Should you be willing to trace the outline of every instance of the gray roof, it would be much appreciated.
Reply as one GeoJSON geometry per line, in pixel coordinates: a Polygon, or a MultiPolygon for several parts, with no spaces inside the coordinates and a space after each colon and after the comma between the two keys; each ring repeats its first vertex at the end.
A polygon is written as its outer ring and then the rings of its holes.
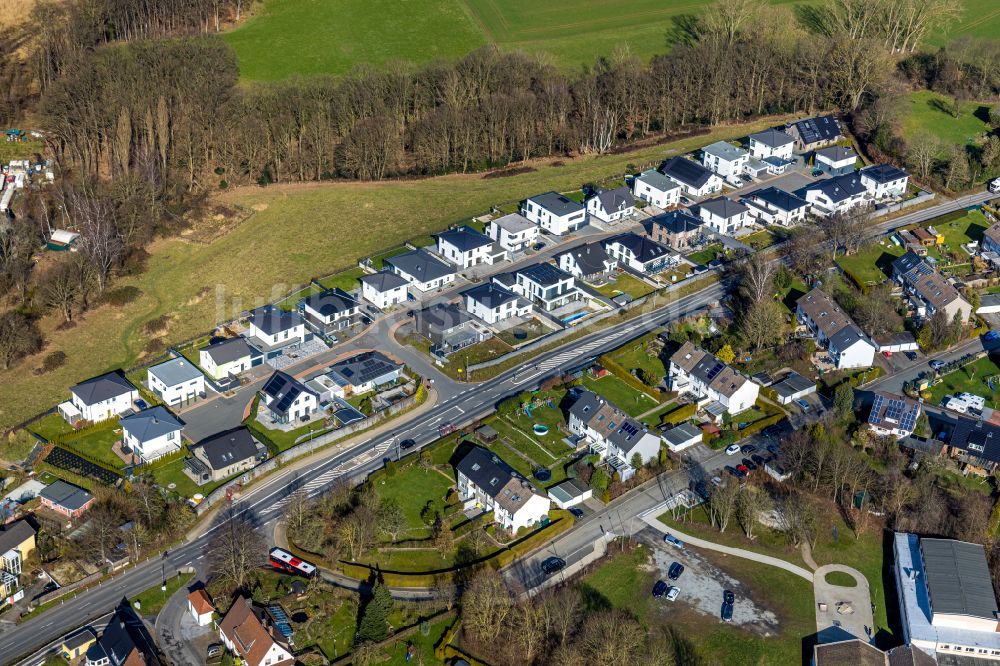
{"type": "Polygon", "coordinates": [[[244,461],[257,455],[257,446],[248,429],[242,427],[214,435],[201,441],[197,446],[202,449],[211,468],[216,470],[225,468],[236,462],[244,461]]]}
{"type": "Polygon", "coordinates": [[[709,182],[714,174],[709,170],[700,164],[689,159],[677,156],[665,161],[660,170],[667,176],[692,188],[699,189],[709,182]]]}
{"type": "Polygon", "coordinates": [[[493,240],[487,236],[467,226],[463,226],[434,235],[439,241],[443,241],[455,247],[461,252],[467,252],[485,246],[492,245],[493,240]]]}
{"type": "Polygon", "coordinates": [[[702,202],[699,206],[704,209],[717,216],[727,219],[746,213],[749,209],[744,205],[726,197],[718,197],[702,202]]]}
{"type": "Polygon", "coordinates": [[[19,520],[4,527],[0,527],[0,555],[1,555],[12,549],[17,547],[26,540],[35,535],[35,530],[24,520],[19,520]]]}
{"type": "Polygon", "coordinates": [[[854,324],[848,324],[835,333],[829,340],[830,346],[839,351],[842,351],[846,349],[860,341],[862,342],[866,341],[863,332],[854,324]]]}
{"type": "Polygon", "coordinates": [[[80,509],[93,499],[92,495],[84,489],[69,483],[61,479],[59,479],[40,491],[39,496],[50,501],[55,504],[68,510],[73,511],[80,509]]]}
{"type": "Polygon", "coordinates": [[[332,379],[342,386],[349,385],[362,385],[384,376],[401,370],[403,366],[393,361],[379,351],[367,351],[345,359],[331,366],[329,370],[332,379]]]}
{"type": "Polygon", "coordinates": [[[577,393],[577,398],[570,408],[570,413],[579,419],[627,454],[649,433],[648,428],[630,417],[615,405],[590,390],[582,390],[577,393]]]}
{"type": "Polygon", "coordinates": [[[445,331],[472,320],[472,316],[466,311],[461,309],[454,303],[438,303],[418,311],[415,316],[421,326],[430,331],[445,331]]]}
{"type": "Polygon", "coordinates": [[[85,381],[72,387],[71,392],[75,395],[86,405],[93,405],[137,390],[119,371],[113,371],[85,381]]]}
{"type": "Polygon", "coordinates": [[[792,124],[798,132],[803,143],[810,144],[822,141],[832,141],[841,137],[841,132],[839,124],[835,117],[831,115],[827,115],[803,119],[796,121],[792,124]]]}
{"type": "Polygon", "coordinates": [[[121,418],[120,423],[124,430],[132,434],[141,442],[146,442],[168,433],[181,430],[185,424],[163,406],[157,406],[121,418]]]}
{"type": "Polygon", "coordinates": [[[405,278],[393,272],[384,270],[376,273],[363,276],[359,279],[362,283],[367,284],[374,288],[378,293],[384,293],[408,284],[405,278]]]}
{"type": "Polygon", "coordinates": [[[925,568],[925,579],[933,613],[964,615],[992,620],[997,619],[998,607],[983,546],[971,543],[946,539],[920,538],[920,548],[925,568]]]}
{"type": "Polygon", "coordinates": [[[156,377],[167,386],[175,386],[189,382],[203,376],[200,370],[184,357],[178,357],[149,368],[149,373],[156,377]]]}
{"type": "Polygon", "coordinates": [[[462,295],[480,303],[491,310],[518,298],[517,294],[494,282],[486,282],[462,292],[462,295]]]}
{"type": "Polygon", "coordinates": [[[669,443],[675,445],[680,445],[696,437],[701,437],[702,431],[697,427],[692,424],[686,422],[662,433],[662,437],[669,443]]]}
{"type": "Polygon", "coordinates": [[[584,206],[578,202],[572,200],[565,196],[553,191],[527,198],[542,208],[550,212],[557,217],[563,217],[584,210],[584,206]]]}
{"type": "Polygon", "coordinates": [[[636,259],[643,263],[649,262],[671,254],[670,250],[664,246],[645,236],[642,236],[632,232],[627,232],[604,240],[605,247],[610,244],[616,243],[626,248],[635,255],[636,259]]]}
{"type": "Polygon", "coordinates": [[[270,304],[256,309],[250,312],[250,320],[254,326],[266,334],[272,336],[304,324],[302,317],[297,312],[285,311],[270,304]]]}
{"type": "Polygon", "coordinates": [[[627,187],[622,186],[617,188],[609,190],[600,190],[588,197],[588,201],[596,197],[600,202],[601,208],[608,213],[619,212],[635,206],[635,201],[633,196],[627,187]]]}
{"type": "Polygon", "coordinates": [[[384,259],[384,264],[413,277],[421,282],[426,282],[454,274],[455,270],[452,266],[424,248],[384,259]]]}
{"type": "Polygon", "coordinates": [[[748,155],[747,151],[724,141],[719,141],[702,148],[703,152],[720,158],[727,161],[734,161],[739,159],[748,155]]]}
{"type": "Polygon", "coordinates": [[[518,213],[511,213],[491,221],[493,224],[512,233],[516,233],[537,226],[518,213]]]}
{"type": "Polygon", "coordinates": [[[794,143],[794,139],[789,135],[782,131],[774,129],[770,129],[749,135],[749,138],[757,142],[773,148],[779,147],[794,143]]]}
{"type": "Polygon", "coordinates": [[[751,192],[747,195],[751,200],[758,199],[770,205],[779,210],[791,212],[810,205],[808,201],[796,195],[772,186],[751,192]]]}
{"type": "Polygon", "coordinates": [[[782,397],[788,397],[810,389],[815,390],[816,386],[815,382],[795,372],[791,372],[780,382],[771,387],[782,397]]]}
{"type": "Polygon", "coordinates": [[[291,376],[281,371],[275,371],[267,381],[260,392],[273,399],[269,405],[260,405],[278,416],[285,416],[292,404],[301,394],[306,393],[316,396],[316,393],[291,376]]]}
{"type": "Polygon", "coordinates": [[[833,202],[836,203],[857,195],[865,193],[867,190],[861,182],[858,175],[852,173],[821,180],[815,182],[802,188],[800,191],[805,192],[812,190],[819,190],[833,202]]]}
{"type": "Polygon", "coordinates": [[[202,349],[205,352],[212,358],[216,365],[223,365],[248,356],[252,356],[256,353],[243,337],[237,337],[224,340],[211,345],[202,349]]]}
{"type": "Polygon", "coordinates": [[[570,274],[551,264],[547,263],[539,263],[515,270],[518,275],[523,275],[539,285],[546,286],[554,285],[561,281],[572,277],[570,274]]]}
{"type": "Polygon", "coordinates": [[[861,176],[873,180],[877,183],[882,184],[888,183],[908,177],[908,173],[890,164],[880,164],[863,168],[860,172],[861,176]]]}
{"type": "Polygon", "coordinates": [[[587,276],[604,272],[608,268],[605,262],[610,262],[611,260],[602,243],[597,241],[577,246],[555,256],[556,261],[564,255],[569,255],[573,257],[582,275],[587,276]]]}
{"type": "Polygon", "coordinates": [[[646,224],[651,227],[654,225],[662,227],[669,233],[685,233],[695,231],[704,225],[704,221],[698,217],[693,216],[688,211],[677,210],[657,215],[649,219],[646,224]]]}
{"type": "Polygon", "coordinates": [[[822,157],[826,160],[832,162],[838,162],[857,158],[857,154],[852,148],[838,145],[835,145],[817,150],[815,153],[816,158],[822,157]]]}
{"type": "Polygon", "coordinates": [[[499,505],[512,514],[524,505],[532,495],[546,496],[509,465],[490,451],[475,445],[455,466],[457,472],[465,476],[482,491],[494,499],[499,505]]]}
{"type": "Polygon", "coordinates": [[[358,301],[352,296],[338,287],[331,290],[327,290],[320,293],[311,295],[303,300],[303,304],[324,317],[346,312],[360,307],[358,301]]]}
{"type": "Polygon", "coordinates": [[[634,180],[643,182],[660,191],[665,192],[678,188],[679,185],[655,169],[649,169],[636,176],[634,180]]]}

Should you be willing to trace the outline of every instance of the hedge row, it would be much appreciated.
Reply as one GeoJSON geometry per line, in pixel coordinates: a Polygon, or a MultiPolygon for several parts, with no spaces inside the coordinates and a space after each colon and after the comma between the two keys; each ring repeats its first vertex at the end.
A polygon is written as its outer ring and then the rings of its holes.
{"type": "Polygon", "coordinates": [[[697,405],[692,402],[682,405],[662,416],[661,421],[662,424],[676,425],[688,420],[694,416],[697,410],[697,405]]]}
{"type": "Polygon", "coordinates": [[[659,392],[645,384],[622,366],[611,358],[607,353],[599,357],[598,362],[610,372],[628,384],[633,388],[642,392],[659,402],[662,397],[659,392]]]}

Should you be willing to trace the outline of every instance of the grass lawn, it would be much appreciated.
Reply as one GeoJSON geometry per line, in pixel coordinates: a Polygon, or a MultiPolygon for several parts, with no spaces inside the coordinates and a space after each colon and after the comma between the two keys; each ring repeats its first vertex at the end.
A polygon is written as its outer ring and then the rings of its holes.
{"type": "Polygon", "coordinates": [[[25,159],[32,160],[34,155],[45,152],[44,142],[39,139],[33,139],[23,142],[7,142],[6,140],[0,141],[0,163],[6,164],[13,160],[21,160],[25,159]]]}
{"type": "Polygon", "coordinates": [[[763,229],[738,239],[758,250],[766,248],[774,244],[778,241],[778,236],[773,232],[768,229],[763,229]]]}
{"type": "Polygon", "coordinates": [[[792,281],[788,288],[781,296],[781,304],[789,314],[795,312],[797,308],[797,303],[798,299],[809,291],[808,287],[797,275],[792,281]]]}
{"type": "Polygon", "coordinates": [[[184,472],[184,459],[178,459],[152,471],[151,474],[156,483],[163,488],[169,490],[169,485],[174,484],[174,490],[180,497],[190,498],[196,494],[206,495],[216,488],[225,484],[228,480],[209,483],[199,486],[184,472]]]}
{"type": "Polygon", "coordinates": [[[118,286],[136,286],[142,295],[124,307],[101,306],[85,314],[71,330],[57,330],[59,316],[45,316],[39,323],[47,342],[46,352],[62,351],[68,355],[66,365],[39,378],[29,371],[41,361],[33,357],[0,373],[0,429],[8,428],[66,399],[66,387],[115,368],[132,366],[147,356],[145,350],[150,338],[142,329],[145,323],[168,312],[171,316],[162,342],[172,344],[210,332],[220,319],[234,318],[241,311],[278,298],[320,273],[353,268],[358,258],[397,247],[408,238],[438,230],[489,209],[494,203],[523,198],[539,192],[569,190],[612,173],[621,173],[629,163],[642,164],[703,146],[716,140],[742,136],[775,123],[774,117],[755,123],[722,127],[705,135],[613,155],[587,155],[553,168],[550,161],[534,163],[535,171],[502,178],[483,178],[481,174],[457,174],[431,178],[374,183],[340,182],[307,187],[279,186],[238,188],[220,195],[219,202],[238,205],[253,213],[235,228],[207,243],[194,243],[178,238],[157,240],[147,248],[150,255],[145,273],[116,280],[118,286]],[[365,235],[351,232],[364,227],[365,235]]]}
{"type": "Polygon", "coordinates": [[[293,293],[281,301],[276,304],[278,308],[288,311],[292,311],[296,310],[300,301],[310,296],[322,292],[319,288],[311,284],[306,287],[293,293]]]}
{"type": "Polygon", "coordinates": [[[512,328],[501,331],[497,336],[500,340],[512,347],[518,345],[522,345],[530,341],[552,332],[549,328],[540,323],[537,319],[532,319],[512,328]],[[519,339],[514,335],[515,331],[519,331],[525,333],[525,337],[519,339]]]}
{"type": "Polygon", "coordinates": [[[891,263],[905,252],[903,248],[889,241],[880,243],[873,243],[863,247],[855,254],[839,257],[835,262],[845,271],[849,271],[865,284],[872,285],[882,283],[891,277],[891,263]]]}
{"type": "Polygon", "coordinates": [[[657,402],[647,395],[633,388],[616,376],[610,374],[602,378],[596,379],[588,375],[584,376],[583,383],[586,388],[601,395],[631,416],[637,416],[656,406],[657,402]]]}
{"type": "Polygon", "coordinates": [[[948,374],[942,377],[940,382],[931,387],[930,392],[929,402],[935,405],[940,404],[944,396],[957,393],[967,392],[984,397],[988,407],[996,408],[1000,397],[1000,382],[993,380],[998,391],[991,391],[987,382],[988,378],[1000,375],[1000,369],[994,360],[987,356],[948,374]]]}
{"type": "Polygon", "coordinates": [[[139,601],[140,607],[135,611],[143,616],[155,616],[163,607],[168,599],[183,586],[189,583],[195,574],[181,574],[166,580],[166,591],[161,590],[160,583],[128,599],[133,604],[139,601]]]}
{"type": "Polygon", "coordinates": [[[661,425],[663,416],[678,407],[677,403],[672,401],[663,405],[663,406],[641,418],[640,421],[650,427],[656,427],[661,425]]]}
{"type": "Polygon", "coordinates": [[[29,430],[50,441],[54,437],[73,432],[73,427],[68,423],[57,413],[53,413],[47,415],[29,425],[29,430]]]}
{"type": "Polygon", "coordinates": [[[720,244],[712,244],[701,250],[686,256],[691,261],[697,264],[706,264],[716,259],[718,254],[724,251],[724,247],[720,244]]]}
{"type": "Polygon", "coordinates": [[[627,273],[619,273],[615,280],[599,287],[594,287],[595,291],[609,298],[612,298],[622,293],[630,295],[633,299],[637,299],[654,291],[652,287],[645,282],[627,273]]]}
{"type": "MultiPolygon", "coordinates": [[[[317,645],[327,658],[331,660],[343,655],[351,649],[356,628],[357,614],[357,607],[351,600],[343,599],[338,601],[333,608],[325,607],[322,616],[309,625],[308,629],[303,632],[307,641],[302,647],[307,647],[313,644],[317,645]]],[[[297,642],[303,640],[296,634],[297,642]]]]}
{"type": "Polygon", "coordinates": [[[390,258],[411,251],[407,246],[401,246],[371,257],[372,266],[377,270],[382,270],[384,266],[384,261],[390,258]]]}
{"type": "Polygon", "coordinates": [[[412,644],[414,650],[409,663],[430,665],[442,663],[434,656],[434,647],[441,639],[453,620],[452,616],[447,616],[443,619],[429,622],[426,635],[420,630],[405,639],[399,640],[386,650],[390,664],[403,664],[406,659],[408,644],[412,644]]]}
{"type": "Polygon", "coordinates": [[[960,246],[971,241],[981,241],[984,232],[990,225],[983,213],[978,210],[970,210],[964,217],[941,224],[936,224],[932,221],[928,222],[928,226],[933,226],[945,239],[945,244],[953,250],[959,250],[960,246]]]}
{"type": "Polygon", "coordinates": [[[493,337],[457,351],[448,356],[449,363],[446,367],[451,373],[464,374],[466,366],[472,365],[504,355],[513,350],[511,346],[498,337],[493,337]]]}
{"type": "Polygon", "coordinates": [[[611,354],[611,358],[627,370],[643,369],[660,377],[664,377],[667,371],[662,359],[646,352],[645,345],[641,343],[632,343],[620,348],[611,354]]]}
{"type": "Polygon", "coordinates": [[[124,468],[125,462],[112,451],[112,445],[121,438],[121,427],[115,422],[105,427],[65,441],[60,444],[65,449],[79,453],[83,456],[97,460],[109,468],[115,470],[124,468]]]}
{"type": "Polygon", "coordinates": [[[350,292],[360,287],[360,278],[366,274],[361,268],[357,267],[324,278],[318,281],[324,288],[329,289],[339,288],[345,291],[350,292]]]}
{"type": "Polygon", "coordinates": [[[277,447],[279,452],[284,451],[298,443],[299,437],[304,437],[303,441],[307,441],[309,433],[313,432],[313,438],[331,429],[320,420],[308,423],[295,429],[287,431],[276,428],[272,429],[266,428],[254,419],[248,426],[253,431],[258,431],[271,440],[277,447]]]}
{"type": "Polygon", "coordinates": [[[692,266],[686,263],[680,263],[668,270],[660,273],[656,276],[662,281],[668,283],[673,283],[678,282],[687,278],[693,270],[692,266]]]}
{"type": "Polygon", "coordinates": [[[958,117],[954,117],[941,106],[947,107],[953,102],[952,98],[929,91],[918,91],[910,94],[904,104],[902,123],[903,136],[911,137],[921,133],[928,133],[936,137],[946,145],[961,146],[972,143],[979,134],[989,131],[988,118],[988,106],[972,102],[966,102],[962,104],[958,117]]]}
{"type": "Polygon", "coordinates": [[[396,500],[402,509],[411,532],[415,531],[422,535],[429,530],[420,515],[421,511],[429,501],[443,502],[448,489],[454,485],[454,480],[449,478],[443,473],[434,469],[425,469],[415,463],[404,467],[391,477],[379,475],[374,482],[379,497],[385,500],[392,499],[396,500]]]}

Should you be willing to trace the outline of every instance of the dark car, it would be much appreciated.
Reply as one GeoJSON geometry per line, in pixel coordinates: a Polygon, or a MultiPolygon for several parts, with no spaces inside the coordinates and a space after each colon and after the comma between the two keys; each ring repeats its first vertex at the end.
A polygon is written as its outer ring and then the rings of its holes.
{"type": "Polygon", "coordinates": [[[662,598],[665,594],[667,590],[668,586],[665,581],[659,580],[655,584],[652,590],[652,596],[655,598],[662,598]]]}
{"type": "Polygon", "coordinates": [[[741,475],[739,476],[743,477],[749,475],[750,469],[745,465],[741,464],[736,467],[737,472],[741,475]]]}
{"type": "Polygon", "coordinates": [[[757,447],[752,444],[748,444],[741,446],[741,452],[746,455],[747,454],[751,454],[757,451],[757,447]]]}
{"type": "Polygon", "coordinates": [[[724,467],[725,472],[735,477],[740,477],[740,474],[735,467],[728,465],[724,467]]]}
{"type": "Polygon", "coordinates": [[[758,466],[762,466],[766,463],[766,459],[762,456],[758,454],[754,454],[749,458],[758,466]]]}
{"type": "Polygon", "coordinates": [[[729,590],[725,590],[723,593],[724,599],[724,603],[731,605],[735,603],[735,597],[733,592],[729,590]]]}
{"type": "Polygon", "coordinates": [[[545,244],[541,242],[534,244],[533,249],[533,250],[538,251],[544,248],[545,244]]]}
{"type": "Polygon", "coordinates": [[[751,471],[756,470],[758,466],[754,461],[749,458],[743,458],[741,462],[746,467],[751,471]]]}
{"type": "Polygon", "coordinates": [[[778,454],[780,450],[777,444],[770,444],[767,446],[767,450],[770,454],[774,455],[778,455],[778,454]]]}
{"type": "Polygon", "coordinates": [[[571,514],[577,518],[583,518],[584,514],[583,510],[577,507],[571,507],[568,509],[571,514]]]}
{"type": "Polygon", "coordinates": [[[704,500],[708,500],[710,496],[710,491],[707,484],[703,481],[698,481],[694,486],[694,491],[698,496],[704,500]]]}
{"type": "Polygon", "coordinates": [[[563,559],[552,555],[551,557],[547,558],[542,562],[541,567],[544,573],[548,575],[551,575],[559,571],[565,567],[566,563],[563,559]]]}
{"type": "Polygon", "coordinates": [[[399,447],[402,450],[407,450],[415,446],[415,441],[412,439],[405,439],[400,442],[399,447]]]}
{"type": "Polygon", "coordinates": [[[677,562],[673,562],[670,566],[668,570],[668,578],[673,581],[677,581],[684,571],[684,566],[677,562]]]}
{"type": "Polygon", "coordinates": [[[772,425],[767,427],[762,430],[762,434],[767,437],[777,437],[781,435],[782,429],[776,425],[772,425]]]}
{"type": "Polygon", "coordinates": [[[145,401],[141,399],[137,399],[134,404],[139,410],[143,410],[147,409],[148,405],[145,401]]]}
{"type": "Polygon", "coordinates": [[[911,351],[906,351],[905,350],[904,355],[908,360],[912,361],[916,361],[917,359],[917,355],[915,352],[911,351]]]}
{"type": "Polygon", "coordinates": [[[721,610],[721,619],[726,622],[731,622],[733,614],[733,604],[723,603],[721,610]]]}

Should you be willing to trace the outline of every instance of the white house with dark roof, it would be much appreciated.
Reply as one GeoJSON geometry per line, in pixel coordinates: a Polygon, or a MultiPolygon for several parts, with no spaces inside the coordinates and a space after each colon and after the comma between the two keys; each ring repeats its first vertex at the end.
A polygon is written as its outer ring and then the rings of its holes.
{"type": "Polygon", "coordinates": [[[168,405],[175,405],[189,402],[197,398],[204,398],[206,394],[204,374],[185,357],[177,357],[147,369],[147,383],[150,389],[168,405]]]}
{"type": "Polygon", "coordinates": [[[786,125],[786,131],[795,141],[796,147],[803,152],[807,152],[830,145],[844,138],[838,121],[833,115],[827,115],[802,119],[786,125]]]}
{"type": "Polygon", "coordinates": [[[382,271],[372,274],[364,275],[360,279],[363,298],[381,310],[385,310],[406,301],[408,296],[407,286],[409,282],[402,276],[390,271],[382,271]]]}
{"type": "Polygon", "coordinates": [[[748,207],[750,216],[763,224],[778,224],[784,226],[791,226],[803,222],[810,207],[810,203],[804,199],[796,195],[771,186],[745,194],[743,201],[748,207]]]}
{"type": "Polygon", "coordinates": [[[260,397],[259,410],[267,414],[274,422],[283,424],[295,422],[313,414],[319,407],[318,395],[311,389],[293,377],[281,371],[275,371],[260,390],[260,397]]]}
{"type": "Polygon", "coordinates": [[[513,273],[494,276],[492,280],[512,290],[548,312],[580,299],[584,296],[576,286],[574,276],[549,263],[538,263],[516,269],[513,273]]]}
{"type": "Polygon", "coordinates": [[[241,427],[215,434],[188,448],[190,454],[185,460],[185,472],[199,485],[226,479],[253,467],[258,460],[266,457],[266,448],[255,441],[247,428],[241,427]]]}
{"type": "Polygon", "coordinates": [[[539,232],[539,226],[518,213],[512,213],[489,221],[485,227],[485,233],[501,247],[513,255],[523,252],[533,245],[537,240],[539,232]]]}
{"type": "Polygon", "coordinates": [[[612,473],[618,473],[623,482],[629,480],[636,472],[632,462],[637,455],[644,465],[658,458],[662,439],[649,431],[645,425],[633,419],[616,406],[597,394],[587,390],[577,390],[575,400],[569,409],[567,422],[569,430],[586,443],[590,451],[598,456],[601,462],[608,465],[612,473]]]}
{"type": "Polygon", "coordinates": [[[704,167],[714,172],[725,179],[738,176],[743,173],[750,156],[746,150],[724,141],[719,141],[702,148],[702,163],[704,167]]]}
{"type": "Polygon", "coordinates": [[[867,422],[874,432],[881,436],[892,436],[898,439],[912,435],[915,429],[921,413],[921,406],[919,402],[904,396],[879,391],[875,391],[873,402],[867,422]]]}
{"type": "Polygon", "coordinates": [[[144,464],[180,450],[182,444],[182,433],[184,424],[163,406],[157,406],[123,417],[120,421],[123,434],[122,441],[144,464]]]}
{"type": "Polygon", "coordinates": [[[362,395],[396,382],[402,374],[404,366],[394,361],[381,352],[372,350],[360,353],[342,360],[330,366],[326,375],[336,386],[333,395],[341,398],[353,395],[362,395]]]}
{"type": "Polygon", "coordinates": [[[460,269],[465,269],[478,265],[486,264],[491,265],[506,258],[506,250],[495,244],[493,239],[467,226],[462,226],[435,235],[437,243],[437,253],[460,269]]]}
{"type": "Polygon", "coordinates": [[[301,303],[307,325],[319,334],[323,334],[347,328],[358,320],[361,307],[357,299],[338,287],[308,296],[301,303]]]}
{"type": "Polygon", "coordinates": [[[725,235],[730,235],[750,222],[749,209],[744,205],[726,197],[718,197],[701,202],[697,207],[699,216],[705,223],[707,227],[718,233],[725,235]]]}
{"type": "Polygon", "coordinates": [[[661,166],[660,170],[665,176],[678,184],[684,193],[696,197],[704,197],[722,191],[723,183],[721,177],[698,163],[686,158],[677,156],[668,160],[661,166]]]}
{"type": "Polygon", "coordinates": [[[521,205],[520,212],[528,220],[539,225],[543,230],[555,235],[562,235],[578,230],[587,223],[585,206],[556,192],[548,192],[526,199],[521,205]]]}
{"type": "Polygon", "coordinates": [[[760,386],[711,354],[690,342],[685,342],[670,358],[667,381],[671,389],[681,395],[689,394],[695,397],[699,405],[715,418],[726,413],[733,415],[746,410],[754,405],[758,397],[760,386]]]}
{"type": "Polygon", "coordinates": [[[626,232],[601,241],[609,256],[615,259],[619,265],[626,267],[643,274],[652,274],[660,272],[678,263],[679,255],[668,248],[645,236],[630,232],[626,232]]]}
{"type": "Polygon", "coordinates": [[[774,129],[768,129],[763,131],[749,135],[749,152],[752,157],[762,160],[766,158],[775,157],[784,160],[792,160],[795,139],[787,133],[774,129]]]}
{"type": "Polygon", "coordinates": [[[589,282],[603,282],[610,278],[617,265],[617,260],[610,256],[601,242],[597,241],[580,245],[558,254],[554,258],[560,269],[576,277],[589,282]]]}
{"type": "Polygon", "coordinates": [[[835,176],[854,173],[858,155],[852,148],[838,145],[834,145],[814,151],[814,167],[827,175],[835,176]]]}
{"type": "Polygon", "coordinates": [[[635,200],[627,186],[622,186],[611,190],[598,190],[586,198],[585,203],[587,212],[591,215],[604,222],[611,222],[618,221],[633,215],[635,211],[635,200]]]}
{"type": "Polygon", "coordinates": [[[872,366],[877,347],[861,330],[846,312],[828,295],[817,287],[797,300],[796,319],[813,334],[820,345],[827,348],[830,357],[838,369],[865,368],[872,366]]]}
{"type": "Polygon", "coordinates": [[[251,346],[243,337],[224,339],[199,350],[199,365],[211,379],[219,380],[232,376],[237,376],[263,361],[260,351],[251,346]]]}
{"type": "Polygon", "coordinates": [[[139,397],[138,390],[120,372],[115,371],[84,381],[70,388],[71,399],[59,405],[58,409],[61,415],[71,424],[81,419],[95,423],[110,419],[130,411],[134,403],[139,397]]]}
{"type": "Polygon", "coordinates": [[[662,209],[675,206],[679,203],[680,191],[680,185],[655,169],[650,169],[635,176],[632,182],[632,192],[634,196],[662,209]]]}
{"type": "Polygon", "coordinates": [[[907,172],[890,164],[880,164],[862,168],[859,174],[862,183],[867,190],[870,197],[876,201],[881,201],[892,198],[902,197],[906,195],[909,176],[907,172]]]}
{"type": "Polygon", "coordinates": [[[964,325],[972,315],[972,306],[958,291],[956,287],[927,261],[912,251],[908,251],[892,263],[893,279],[902,286],[913,302],[919,317],[928,317],[941,310],[950,322],[957,314],[964,325]]]}
{"type": "Polygon", "coordinates": [[[249,326],[246,337],[261,343],[267,348],[279,348],[289,345],[303,342],[306,338],[306,328],[304,319],[297,312],[285,311],[270,304],[251,311],[249,319],[249,326]]]}
{"type": "Polygon", "coordinates": [[[441,288],[454,282],[456,278],[456,273],[454,267],[423,247],[413,251],[386,258],[383,263],[389,269],[402,277],[421,292],[426,292],[441,288]]]}
{"type": "Polygon", "coordinates": [[[493,325],[510,318],[528,316],[532,311],[532,304],[514,292],[495,282],[485,282],[461,293],[465,299],[465,307],[468,312],[489,324],[493,325]]]}
{"type": "Polygon", "coordinates": [[[819,216],[824,217],[849,211],[855,208],[869,205],[867,188],[863,185],[858,175],[852,173],[816,181],[797,190],[795,194],[809,202],[811,206],[811,212],[819,216]]]}
{"type": "Polygon", "coordinates": [[[494,521],[503,527],[514,532],[523,527],[532,527],[538,525],[547,517],[551,502],[545,494],[491,451],[474,445],[455,466],[458,494],[465,510],[477,508],[485,512],[492,512],[494,521]]]}

